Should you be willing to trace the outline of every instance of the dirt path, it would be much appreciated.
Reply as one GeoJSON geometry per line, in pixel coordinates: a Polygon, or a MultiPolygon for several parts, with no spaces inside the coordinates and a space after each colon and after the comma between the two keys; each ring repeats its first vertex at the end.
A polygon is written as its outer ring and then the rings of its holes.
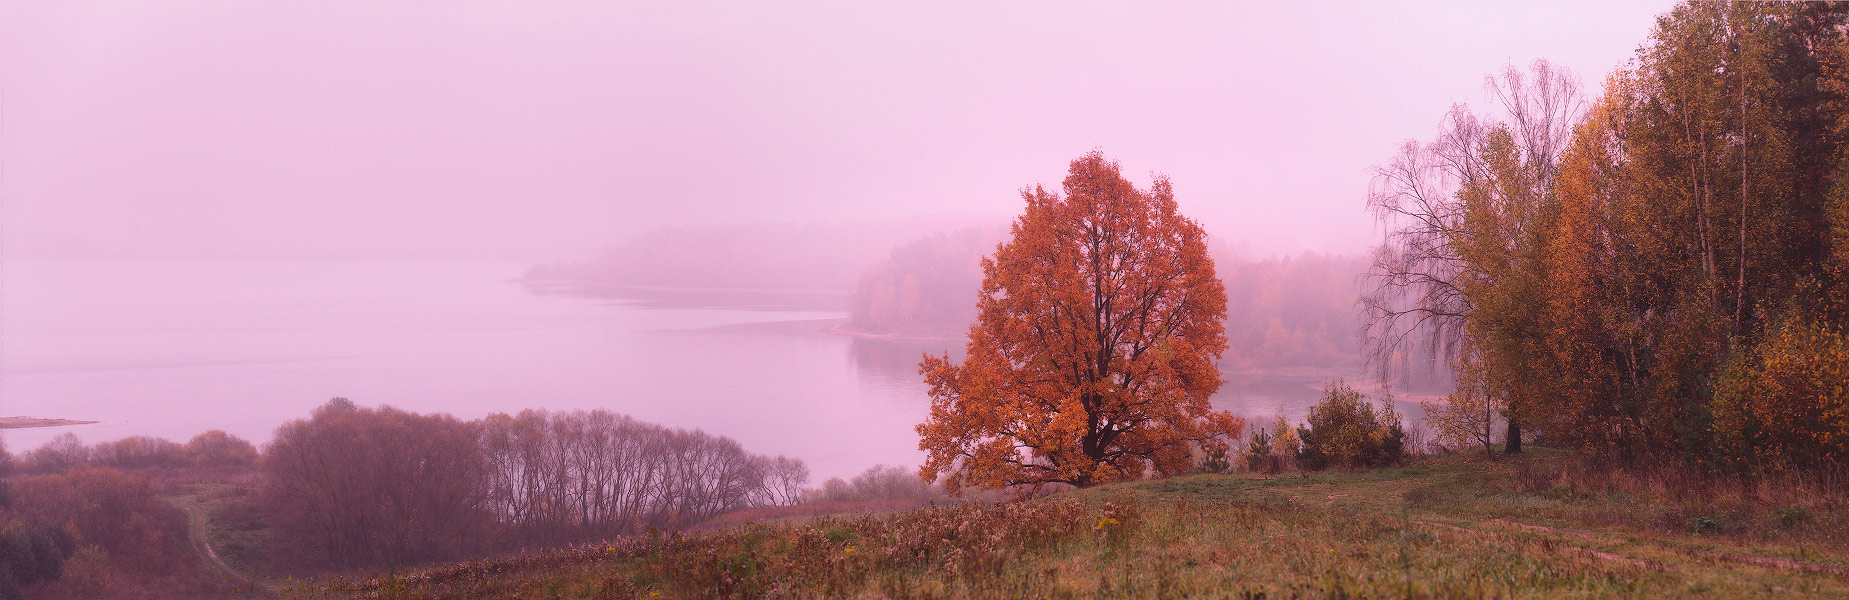
{"type": "MultiPolygon", "coordinates": [[[[1745,564],[1781,570],[1831,575],[1843,579],[1849,579],[1849,569],[1839,567],[1784,558],[1751,556],[1689,549],[1682,549],[1683,553],[1704,558],[1717,563],[1745,564]]],[[[1628,546],[1637,546],[1637,540],[1622,541],[1605,539],[1595,532],[1524,523],[1508,519],[1499,518],[1475,524],[1509,527],[1520,530],[1568,536],[1588,541],[1605,541],[1628,546]]],[[[1664,565],[1569,544],[1564,547],[1570,551],[1612,562],[1649,570],[1664,570],[1664,565]]],[[[1415,520],[1417,524],[1446,530],[1465,535],[1494,536],[1494,532],[1435,521],[1415,520]]]]}
{"type": "Polygon", "coordinates": [[[274,586],[260,581],[235,569],[223,561],[212,546],[206,531],[206,521],[203,508],[189,498],[184,500],[175,498],[168,501],[184,511],[188,518],[189,539],[196,553],[224,577],[242,584],[246,590],[257,592],[265,596],[275,597],[277,591],[274,586]]]}
{"type": "MultiPolygon", "coordinates": [[[[1664,570],[1663,566],[1650,562],[1594,549],[1571,544],[1562,544],[1557,547],[1566,551],[1641,570],[1664,570]]],[[[1485,523],[1509,526],[1525,530],[1570,535],[1589,540],[1593,539],[1591,533],[1561,530],[1549,527],[1521,523],[1504,519],[1496,519],[1485,523]]],[[[1414,522],[1424,526],[1440,528],[1467,536],[1497,536],[1496,532],[1484,531],[1442,522],[1419,520],[1414,522]]]]}

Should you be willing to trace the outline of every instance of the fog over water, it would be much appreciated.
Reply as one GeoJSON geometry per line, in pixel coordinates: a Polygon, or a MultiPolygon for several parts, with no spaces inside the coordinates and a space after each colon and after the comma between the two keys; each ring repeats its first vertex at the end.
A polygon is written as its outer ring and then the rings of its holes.
{"type": "MultiPolygon", "coordinates": [[[[89,426],[4,431],[9,450],[21,452],[67,430],[93,442],[144,434],[180,439],[217,427],[257,441],[332,397],[471,418],[497,411],[603,409],[733,437],[755,452],[804,458],[822,479],[881,463],[917,463],[915,427],[928,407],[917,357],[962,344],[857,337],[820,331],[843,317],[858,276],[896,247],[939,258],[969,248],[928,237],[1003,231],[1027,185],[1058,187],[1070,160],[1097,148],[1139,186],[1169,175],[1182,213],[1198,220],[1229,257],[1358,256],[1381,239],[1364,205],[1370,170],[1409,138],[1427,138],[1451,102],[1484,104],[1483,76],[1543,57],[1578,72],[1591,89],[1630,56],[1668,2],[1294,2],[1143,5],[1090,3],[496,3],[0,2],[0,414],[101,421],[89,426]],[[590,297],[519,283],[534,265],[631,286],[590,297]],[[726,288],[732,292],[660,295],[658,287],[726,288]],[[772,295],[731,288],[785,287],[772,295]]],[[[1278,261],[1239,281],[1269,283],[1279,290],[1231,294],[1249,345],[1242,366],[1282,357],[1330,358],[1349,339],[1344,324],[1291,322],[1291,308],[1342,306],[1345,290],[1281,293],[1297,268],[1278,261]]],[[[1354,366],[1230,374],[1216,403],[1256,419],[1299,415],[1327,377],[1360,375],[1354,366]]],[[[917,260],[891,268],[887,298],[934,298],[904,287],[917,260]]],[[[893,300],[890,315],[927,313],[893,300]]],[[[922,272],[973,270],[968,260],[922,272]]]]}
{"type": "MultiPolygon", "coordinates": [[[[921,352],[955,350],[962,342],[870,339],[820,331],[843,313],[725,296],[632,300],[538,292],[516,281],[527,264],[472,261],[82,261],[6,260],[0,300],[0,404],[11,414],[101,421],[90,425],[4,431],[8,449],[22,452],[68,430],[91,443],[140,434],[183,440],[206,429],[222,429],[261,443],[284,421],[301,417],[331,397],[468,418],[532,408],[563,410],[607,409],[670,426],[701,429],[737,439],[753,452],[794,456],[808,462],[820,479],[852,475],[876,463],[916,465],[921,459],[913,427],[924,419],[929,402],[915,368],[921,352]]],[[[1338,371],[1263,375],[1233,374],[1215,404],[1259,419],[1282,412],[1299,419],[1325,376],[1343,375],[1338,371]]]]}

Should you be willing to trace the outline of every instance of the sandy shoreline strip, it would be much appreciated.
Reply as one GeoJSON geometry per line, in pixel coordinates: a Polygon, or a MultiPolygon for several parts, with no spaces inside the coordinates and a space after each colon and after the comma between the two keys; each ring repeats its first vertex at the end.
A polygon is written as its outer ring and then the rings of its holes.
{"type": "Polygon", "coordinates": [[[90,424],[98,423],[98,421],[26,417],[0,417],[0,429],[32,428],[90,424]]]}

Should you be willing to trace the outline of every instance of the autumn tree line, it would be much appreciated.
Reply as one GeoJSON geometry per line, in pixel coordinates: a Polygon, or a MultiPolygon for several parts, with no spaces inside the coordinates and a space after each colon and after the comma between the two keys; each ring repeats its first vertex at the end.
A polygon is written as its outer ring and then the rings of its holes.
{"type": "MultiPolygon", "coordinates": [[[[359,405],[336,398],[279,428],[264,449],[220,430],[200,434],[185,444],[142,436],[87,445],[70,433],[16,456],[0,453],[0,598],[19,597],[20,590],[47,597],[213,595],[228,592],[234,584],[210,573],[189,540],[187,515],[171,497],[197,494],[202,484],[212,488],[215,526],[262,533],[261,548],[219,546],[218,551],[267,576],[403,566],[699,525],[717,515],[748,508],[785,507],[807,500],[839,500],[840,490],[808,490],[809,470],[800,460],[751,454],[734,440],[694,430],[668,428],[606,411],[496,413],[477,420],[359,405]]],[[[854,492],[869,492],[876,479],[854,480],[854,492]]]]}
{"type": "Polygon", "coordinates": [[[196,436],[186,444],[139,436],[87,446],[68,432],[31,451],[15,456],[0,448],[0,525],[0,598],[189,597],[222,595],[232,590],[226,583],[207,575],[189,542],[185,512],[161,498],[157,477],[209,477],[250,472],[259,456],[254,445],[216,429],[196,436]]]}
{"type": "Polygon", "coordinates": [[[1354,309],[1355,275],[1366,268],[1364,257],[1307,252],[1293,256],[1258,258],[1243,256],[1222,245],[1214,248],[1213,263],[1226,289],[1228,349],[1222,357],[1222,365],[1244,368],[1293,367],[1354,367],[1362,345],[1356,326],[1354,309]]]}
{"type": "Polygon", "coordinates": [[[1379,170],[1368,203],[1390,232],[1368,272],[1372,291],[1364,298],[1372,355],[1384,365],[1414,347],[1448,359],[1460,382],[1449,403],[1431,408],[1442,435],[1491,450],[1495,439],[1509,452],[1534,439],[1618,461],[1648,460],[1716,471],[1841,465],[1849,455],[1849,194],[1849,7],[1834,3],[1685,3],[1664,16],[1633,61],[1607,78],[1599,96],[1586,96],[1573,74],[1543,61],[1489,79],[1495,112],[1453,107],[1434,140],[1409,143],[1379,170]]]}
{"type": "Polygon", "coordinates": [[[750,454],[734,440],[694,430],[670,429],[606,411],[498,413],[470,422],[444,414],[418,414],[388,407],[368,408],[337,398],[316,409],[309,418],[283,424],[265,450],[266,498],[280,538],[303,542],[292,562],[341,569],[426,562],[522,547],[600,539],[639,532],[683,528],[730,510],[799,502],[810,473],[799,460],[750,454]]]}

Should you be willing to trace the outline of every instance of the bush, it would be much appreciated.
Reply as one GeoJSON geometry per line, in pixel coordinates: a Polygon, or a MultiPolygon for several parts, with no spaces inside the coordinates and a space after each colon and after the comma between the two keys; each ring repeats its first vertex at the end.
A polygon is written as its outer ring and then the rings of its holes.
{"type": "Polygon", "coordinates": [[[1322,470],[1329,465],[1328,457],[1324,450],[1324,445],[1318,436],[1306,425],[1299,425],[1295,430],[1295,434],[1302,441],[1294,457],[1295,462],[1300,468],[1308,470],[1322,470]]]}
{"type": "Polygon", "coordinates": [[[1404,459],[1404,433],[1400,417],[1388,399],[1378,411],[1359,393],[1340,379],[1325,385],[1323,398],[1311,408],[1307,424],[1296,431],[1302,446],[1297,453],[1298,466],[1309,469],[1321,469],[1330,466],[1369,467],[1397,464],[1404,459]]]}
{"type": "Polygon", "coordinates": [[[1252,433],[1241,455],[1241,459],[1248,470],[1254,472],[1273,473],[1277,472],[1277,464],[1271,448],[1272,436],[1268,435],[1265,429],[1260,428],[1252,433]]]}
{"type": "Polygon", "coordinates": [[[1276,419],[1270,431],[1261,428],[1252,433],[1239,457],[1240,461],[1248,471],[1269,474],[1275,474],[1295,467],[1298,456],[1302,450],[1299,433],[1291,427],[1287,419],[1280,414],[1276,419]]]}
{"type": "Polygon", "coordinates": [[[1296,458],[1302,448],[1302,442],[1301,437],[1295,429],[1291,427],[1287,418],[1280,413],[1275,419],[1273,429],[1278,432],[1271,442],[1271,449],[1272,457],[1278,462],[1279,472],[1296,468],[1296,458]]]}
{"type": "Polygon", "coordinates": [[[1766,339],[1744,351],[1736,351],[1723,368],[1711,406],[1716,437],[1738,457],[1801,466],[1849,462],[1849,385],[1849,335],[1813,320],[1785,318],[1771,329],[1766,339]]]}
{"type": "Polygon", "coordinates": [[[1201,473],[1228,473],[1234,468],[1233,460],[1230,455],[1230,449],[1221,445],[1202,447],[1195,445],[1192,450],[1196,456],[1194,471],[1201,473]]]}

